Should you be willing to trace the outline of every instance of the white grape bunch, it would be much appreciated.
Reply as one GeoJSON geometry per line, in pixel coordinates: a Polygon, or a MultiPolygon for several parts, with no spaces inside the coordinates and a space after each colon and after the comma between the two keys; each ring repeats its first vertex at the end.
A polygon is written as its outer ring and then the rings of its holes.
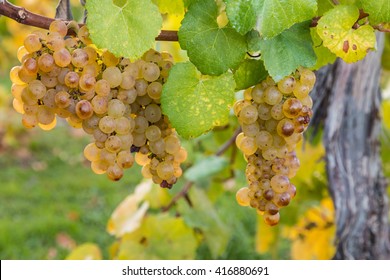
{"type": "Polygon", "coordinates": [[[316,78],[314,73],[310,69],[300,68],[293,74],[276,83],[269,77],[263,82],[244,92],[244,99],[236,102],[233,108],[235,113],[242,128],[242,132],[236,137],[236,145],[243,152],[247,162],[246,175],[248,183],[248,187],[241,188],[236,194],[237,202],[243,206],[250,206],[256,209],[258,213],[264,217],[264,221],[269,225],[276,225],[280,218],[279,208],[287,206],[296,193],[296,188],[289,180],[295,176],[300,164],[295,152],[296,145],[302,138],[302,134],[308,127],[312,113],[312,100],[309,94],[314,86],[316,78]]]}
{"type": "Polygon", "coordinates": [[[45,130],[49,130],[55,127],[58,117],[66,119],[71,126],[82,129],[92,136],[93,141],[84,148],[84,155],[91,163],[91,169],[97,174],[106,174],[112,180],[116,181],[122,178],[125,169],[132,167],[135,161],[142,166],[142,174],[164,188],[170,188],[182,174],[181,163],[186,159],[187,153],[181,146],[178,136],[161,110],[160,101],[163,85],[173,64],[172,56],[166,52],[161,53],[152,49],[145,53],[141,59],[134,61],[121,57],[116,57],[107,50],[98,49],[91,43],[86,25],[80,28],[73,22],[67,25],[62,21],[52,21],[49,31],[36,31],[26,37],[23,46],[19,48],[17,55],[21,65],[13,67],[9,73],[12,83],[13,105],[16,111],[22,114],[22,124],[29,129],[38,126],[45,130]],[[69,28],[78,36],[68,36],[69,28]]]}

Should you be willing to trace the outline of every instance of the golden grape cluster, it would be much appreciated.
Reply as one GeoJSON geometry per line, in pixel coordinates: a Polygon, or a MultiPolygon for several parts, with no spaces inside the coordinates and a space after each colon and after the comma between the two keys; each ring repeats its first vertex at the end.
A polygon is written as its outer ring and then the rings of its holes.
{"type": "Polygon", "coordinates": [[[93,141],[84,148],[84,155],[91,163],[91,169],[98,174],[106,174],[112,180],[116,181],[122,178],[124,170],[133,166],[134,161],[143,166],[142,174],[163,187],[170,188],[182,174],[180,163],[186,159],[187,153],[181,146],[178,136],[161,110],[160,101],[163,85],[173,64],[172,56],[167,53],[160,53],[154,50],[147,51],[142,58],[133,62],[125,58],[118,58],[108,51],[97,49],[91,42],[86,26],[80,27],[72,22],[67,25],[61,21],[53,21],[48,31],[36,31],[26,37],[23,46],[19,49],[17,55],[21,65],[13,67],[9,73],[12,82],[13,106],[22,116],[22,124],[28,128],[38,126],[45,130],[54,128],[57,121],[56,116],[66,119],[69,124],[76,128],[81,128],[87,133],[93,136],[93,141]],[[70,28],[78,36],[67,36],[70,28]]]}
{"type": "Polygon", "coordinates": [[[236,145],[244,154],[247,161],[246,175],[249,186],[239,189],[235,197],[241,206],[250,206],[256,209],[259,214],[263,215],[265,222],[270,225],[275,225],[279,222],[280,216],[279,212],[280,208],[287,206],[296,193],[296,188],[289,180],[295,176],[300,164],[294,150],[297,144],[302,138],[302,134],[308,126],[312,115],[312,100],[309,94],[314,86],[316,78],[314,73],[308,69],[300,68],[293,74],[276,83],[269,77],[263,82],[244,92],[244,99],[236,102],[233,108],[243,131],[236,137],[236,145]]]}

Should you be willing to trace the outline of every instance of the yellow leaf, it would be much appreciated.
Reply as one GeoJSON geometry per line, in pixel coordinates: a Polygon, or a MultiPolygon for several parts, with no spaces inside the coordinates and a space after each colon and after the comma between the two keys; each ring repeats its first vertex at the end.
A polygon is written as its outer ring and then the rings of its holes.
{"type": "Polygon", "coordinates": [[[75,248],[66,258],[66,260],[101,260],[102,256],[100,248],[95,244],[91,243],[85,243],[75,248]]]}
{"type": "Polygon", "coordinates": [[[149,202],[140,203],[151,190],[152,188],[152,181],[146,181],[136,186],[134,193],[126,197],[118,206],[114,211],[109,220],[107,225],[107,229],[108,233],[117,237],[121,237],[125,234],[133,231],[140,227],[141,221],[149,207],[149,202]]]}
{"type": "Polygon", "coordinates": [[[172,217],[165,213],[163,214],[146,216],[140,228],[133,232],[124,235],[120,241],[119,250],[117,258],[121,259],[193,259],[195,256],[198,244],[197,240],[192,229],[187,226],[181,217],[172,217]]]}
{"type": "Polygon", "coordinates": [[[318,21],[317,32],[323,41],[323,44],[332,52],[343,59],[346,63],[352,63],[364,58],[368,51],[375,48],[376,40],[375,33],[373,27],[369,25],[360,26],[356,29],[352,28],[358,19],[359,17],[359,11],[357,7],[353,5],[339,5],[329,11],[318,21]]]}
{"type": "Polygon", "coordinates": [[[334,243],[335,229],[336,231],[334,220],[334,210],[332,201],[330,198],[326,198],[321,201],[320,206],[316,206],[309,209],[306,212],[299,220],[296,225],[291,228],[285,234],[286,237],[292,240],[291,253],[291,257],[294,259],[329,259],[333,257],[336,249],[334,243]]]}

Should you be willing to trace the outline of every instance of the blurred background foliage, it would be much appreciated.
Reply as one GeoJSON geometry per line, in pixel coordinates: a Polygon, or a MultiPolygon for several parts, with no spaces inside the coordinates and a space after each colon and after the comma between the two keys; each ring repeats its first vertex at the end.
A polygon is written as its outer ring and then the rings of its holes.
{"type": "MultiPolygon", "coordinates": [[[[138,167],[131,168],[120,182],[111,182],[106,177],[93,174],[82,154],[82,150],[88,142],[88,136],[60,121],[54,130],[48,132],[37,129],[28,130],[23,128],[20,122],[21,116],[13,111],[8,74],[11,67],[17,63],[16,52],[25,37],[33,28],[22,25],[0,16],[0,254],[0,259],[213,259],[330,259],[334,253],[334,208],[327,189],[323,146],[319,135],[313,143],[304,142],[298,149],[301,167],[293,182],[297,187],[298,195],[287,208],[283,209],[280,224],[275,227],[266,226],[253,210],[239,206],[235,200],[235,194],[238,189],[245,186],[245,162],[242,156],[233,146],[221,157],[212,156],[231,136],[238,125],[233,115],[228,126],[213,131],[191,141],[183,141],[189,155],[185,167],[190,169],[172,190],[166,190],[143,180],[138,167]],[[182,198],[172,207],[166,209],[172,198],[188,184],[188,180],[194,180],[189,195],[192,205],[182,198]]],[[[383,166],[386,176],[390,175],[390,41],[388,35],[386,51],[383,57],[384,72],[382,81],[384,91],[383,112],[384,121],[382,143],[383,166]]],[[[17,0],[12,2],[38,14],[54,17],[56,0],[17,0]]],[[[186,56],[177,43],[156,42],[156,49],[171,52],[177,61],[185,60],[186,56]]],[[[164,28],[177,30],[183,16],[178,9],[174,9],[174,16],[165,16],[164,28]]],[[[83,12],[77,0],[72,0],[74,19],[81,19],[83,12]]],[[[162,10],[170,8],[162,6],[162,10]]]]}

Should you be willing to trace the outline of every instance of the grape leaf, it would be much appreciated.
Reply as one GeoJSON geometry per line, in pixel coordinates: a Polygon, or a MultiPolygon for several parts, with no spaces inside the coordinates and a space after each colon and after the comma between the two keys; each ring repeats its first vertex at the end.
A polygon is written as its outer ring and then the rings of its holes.
{"type": "Polygon", "coordinates": [[[155,42],[155,37],[159,34],[162,24],[162,18],[157,6],[153,4],[150,0],[127,0],[126,4],[122,7],[115,5],[112,0],[88,0],[86,4],[86,8],[88,12],[87,25],[89,29],[91,39],[98,48],[106,48],[118,57],[123,56],[132,59],[140,58],[146,51],[154,46],[155,42]]]}
{"type": "Polygon", "coordinates": [[[143,218],[149,207],[149,203],[145,202],[141,203],[147,194],[151,192],[152,186],[152,181],[147,181],[141,183],[135,187],[134,193],[126,197],[117,207],[112,214],[108,222],[107,226],[107,230],[111,235],[115,235],[118,239],[125,234],[133,231],[140,227],[143,218]]]}
{"type": "Polygon", "coordinates": [[[249,59],[245,59],[240,65],[238,69],[234,73],[234,77],[236,84],[236,90],[240,90],[248,88],[259,83],[267,77],[269,73],[265,69],[263,62],[261,60],[249,59]]]}
{"type": "Polygon", "coordinates": [[[317,4],[316,0],[260,0],[260,12],[258,16],[257,29],[264,38],[270,38],[275,36],[294,25],[296,23],[308,20],[314,17],[317,11],[317,4]]]}
{"type": "Polygon", "coordinates": [[[257,20],[257,15],[259,11],[260,6],[260,2],[256,0],[223,0],[226,4],[226,12],[230,22],[233,28],[243,35],[250,31],[255,25],[257,20]]]}
{"type": "Polygon", "coordinates": [[[333,8],[335,5],[332,0],[319,0],[317,1],[318,7],[317,15],[320,16],[321,16],[326,12],[333,8]]]}
{"type": "Polygon", "coordinates": [[[228,166],[229,164],[228,160],[226,158],[222,157],[214,156],[210,156],[198,162],[187,170],[184,174],[184,176],[187,180],[195,182],[211,176],[218,173],[228,166]]]}
{"type": "Polygon", "coordinates": [[[390,23],[390,1],[388,0],[374,0],[376,1],[368,0],[360,0],[364,11],[368,13],[369,15],[369,20],[371,24],[388,23],[390,23]]]}
{"type": "Polygon", "coordinates": [[[179,41],[181,48],[187,50],[190,61],[204,74],[211,75],[219,75],[225,72],[230,68],[235,68],[241,62],[245,55],[246,51],[246,42],[245,37],[241,35],[231,27],[227,26],[220,28],[217,22],[218,12],[218,8],[214,0],[199,0],[190,4],[188,12],[185,15],[178,33],[179,41]]]}
{"type": "Polygon", "coordinates": [[[165,213],[164,214],[150,215],[145,218],[140,228],[134,232],[124,235],[120,242],[118,255],[118,259],[131,259],[135,260],[140,259],[159,259],[163,260],[184,259],[193,259],[195,256],[197,246],[197,242],[192,229],[185,224],[183,218],[179,217],[171,217],[165,213]]]}
{"type": "Polygon", "coordinates": [[[313,42],[313,48],[317,58],[317,62],[316,63],[311,69],[316,70],[328,64],[332,64],[336,60],[337,56],[331,52],[328,48],[324,47],[321,39],[317,33],[317,29],[315,28],[311,28],[311,34],[313,42]]]}
{"type": "Polygon", "coordinates": [[[184,63],[179,63],[173,66],[167,81],[164,85],[161,100],[163,113],[167,115],[172,125],[183,138],[196,137],[216,126],[222,125],[228,122],[229,109],[234,101],[234,92],[235,84],[233,76],[230,72],[217,77],[203,76],[197,71],[195,66],[189,62],[184,63]]]}
{"type": "Polygon", "coordinates": [[[316,62],[316,56],[313,49],[308,21],[295,25],[272,39],[264,40],[260,41],[261,52],[265,67],[270,75],[275,81],[279,81],[284,77],[294,72],[299,66],[312,67],[316,62]]]}
{"type": "Polygon", "coordinates": [[[183,0],[152,0],[154,4],[155,3],[158,6],[161,13],[164,14],[166,13],[176,15],[183,14],[184,12],[184,5],[183,0]]]}
{"type": "Polygon", "coordinates": [[[221,219],[218,213],[203,190],[195,187],[191,189],[189,194],[193,207],[189,207],[188,204],[181,201],[178,204],[178,209],[184,219],[185,223],[190,227],[200,229],[211,252],[213,258],[216,258],[224,252],[230,238],[231,234],[227,226],[221,219]]]}
{"type": "Polygon", "coordinates": [[[358,19],[359,15],[359,11],[356,6],[348,5],[339,5],[325,14],[318,22],[317,31],[318,34],[323,41],[323,45],[329,49],[329,50],[348,63],[352,63],[364,58],[368,51],[375,48],[376,40],[374,29],[368,25],[361,26],[355,30],[352,27],[358,19]],[[342,20],[334,20],[336,19],[344,19],[342,20]]]}

